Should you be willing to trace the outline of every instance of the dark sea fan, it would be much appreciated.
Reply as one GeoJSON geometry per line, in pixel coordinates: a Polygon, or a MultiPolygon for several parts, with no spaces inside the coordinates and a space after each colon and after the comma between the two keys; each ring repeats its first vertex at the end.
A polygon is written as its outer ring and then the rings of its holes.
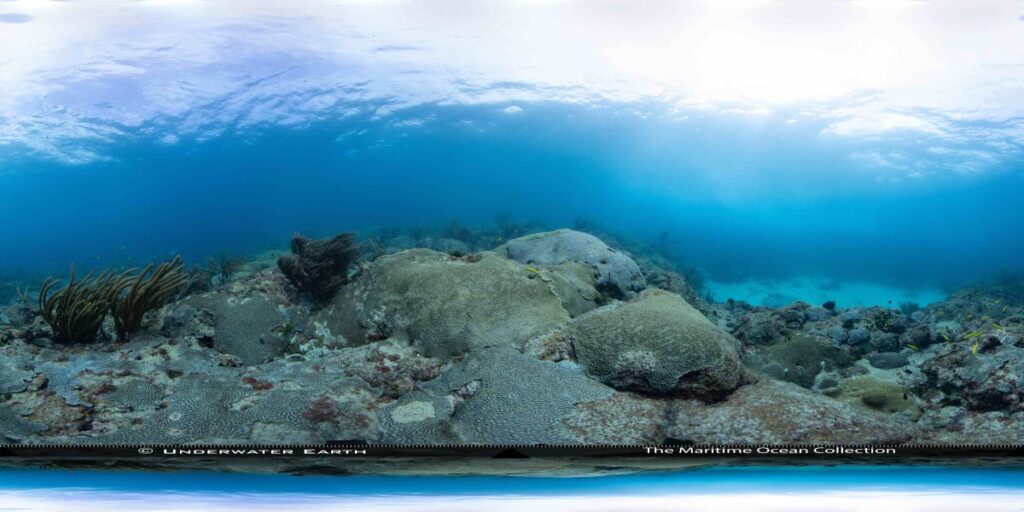
{"type": "Polygon", "coordinates": [[[346,232],[326,240],[312,240],[297,234],[292,237],[291,248],[292,254],[282,256],[278,260],[278,266],[292,284],[302,292],[307,293],[318,303],[329,301],[348,280],[348,269],[358,256],[359,252],[356,233],[346,232]]]}

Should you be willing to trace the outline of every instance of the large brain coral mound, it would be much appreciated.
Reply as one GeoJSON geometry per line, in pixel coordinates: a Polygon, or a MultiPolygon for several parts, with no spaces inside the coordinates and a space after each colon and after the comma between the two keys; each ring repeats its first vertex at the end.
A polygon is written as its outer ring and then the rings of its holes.
{"type": "Polygon", "coordinates": [[[278,261],[278,266],[296,288],[302,292],[307,293],[317,302],[328,302],[348,280],[348,269],[358,256],[359,248],[355,233],[342,233],[330,239],[324,240],[312,240],[295,234],[291,243],[292,254],[281,256],[278,261]]]}
{"type": "Polygon", "coordinates": [[[565,424],[565,420],[574,414],[576,405],[608,398],[614,390],[588,378],[573,363],[540,361],[509,347],[495,347],[484,351],[470,354],[461,362],[434,380],[421,384],[420,389],[383,408],[380,412],[386,442],[407,444],[457,442],[487,444],[539,444],[578,443],[581,439],[565,424]]]}
{"type": "Polygon", "coordinates": [[[597,286],[615,298],[628,298],[645,289],[646,281],[638,265],[627,255],[608,246],[599,239],[586,233],[565,229],[549,232],[539,233],[511,240],[494,251],[520,263],[536,265],[555,265],[572,261],[587,263],[598,270],[597,286]]]}
{"type": "Polygon", "coordinates": [[[539,278],[525,266],[487,252],[460,258],[426,249],[415,249],[379,258],[369,265],[325,308],[311,318],[314,329],[334,335],[342,335],[351,344],[363,344],[392,336],[409,341],[425,356],[446,358],[488,346],[510,345],[520,347],[529,339],[548,332],[568,322],[569,316],[549,282],[539,278]]]}
{"type": "Polygon", "coordinates": [[[678,295],[658,290],[648,290],[630,302],[598,309],[574,319],[568,330],[574,340],[578,360],[588,373],[617,389],[632,390],[661,395],[692,396],[708,400],[717,400],[727,395],[741,384],[742,374],[737,341],[719,329],[678,295]]]}

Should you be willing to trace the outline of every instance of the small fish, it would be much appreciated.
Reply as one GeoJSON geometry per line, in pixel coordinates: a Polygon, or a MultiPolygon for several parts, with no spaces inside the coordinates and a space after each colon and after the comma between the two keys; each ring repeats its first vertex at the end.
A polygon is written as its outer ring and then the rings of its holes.
{"type": "Polygon", "coordinates": [[[526,267],[526,269],[527,271],[535,274],[539,274],[541,273],[540,270],[537,269],[533,267],[526,267]]]}
{"type": "Polygon", "coordinates": [[[916,345],[912,344],[908,344],[907,347],[911,349],[911,350],[918,351],[919,349],[916,345]]]}
{"type": "Polygon", "coordinates": [[[996,299],[994,303],[996,304],[1000,304],[1001,303],[1001,299],[996,299]]]}
{"type": "Polygon", "coordinates": [[[940,335],[944,341],[950,341],[949,337],[945,333],[941,333],[940,335]]]}
{"type": "Polygon", "coordinates": [[[1008,310],[1008,306],[1003,306],[1002,311],[1002,312],[1006,313],[1008,310]]]}
{"type": "Polygon", "coordinates": [[[992,326],[996,328],[996,329],[1003,330],[1003,327],[999,324],[998,323],[993,321],[992,324],[992,326]]]}
{"type": "Polygon", "coordinates": [[[982,333],[979,331],[973,331],[969,333],[964,337],[965,340],[979,337],[982,333]]]}
{"type": "Polygon", "coordinates": [[[972,355],[972,356],[976,357],[977,355],[978,350],[979,346],[979,342],[975,342],[971,349],[972,355]]]}

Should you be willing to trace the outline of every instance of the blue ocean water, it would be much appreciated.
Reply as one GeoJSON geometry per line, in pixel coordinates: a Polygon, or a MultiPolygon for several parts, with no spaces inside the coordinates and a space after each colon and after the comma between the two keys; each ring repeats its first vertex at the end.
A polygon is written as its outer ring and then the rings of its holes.
{"type": "Polygon", "coordinates": [[[910,510],[1019,510],[1024,502],[1023,472],[1017,469],[889,467],[758,467],[706,469],[677,472],[582,478],[518,477],[309,477],[199,473],[156,473],[47,470],[41,471],[0,472],[0,505],[6,510],[82,510],[293,510],[299,506],[312,510],[478,510],[522,510],[532,506],[545,510],[719,510],[724,506],[731,510],[910,510]]]}
{"type": "Polygon", "coordinates": [[[1019,99],[1019,57],[976,51],[968,60],[955,32],[977,36],[979,47],[1011,47],[1020,37],[1018,14],[993,6],[964,22],[926,4],[877,11],[867,2],[821,8],[740,2],[731,10],[699,3],[621,11],[576,5],[532,6],[493,5],[443,10],[310,2],[295,11],[265,1],[230,8],[199,2],[142,2],[125,6],[39,5],[18,1],[4,3],[0,34],[14,43],[0,54],[8,97],[0,106],[0,234],[5,241],[0,276],[63,274],[73,261],[81,267],[134,265],[179,254],[194,262],[216,253],[252,253],[285,245],[293,231],[315,236],[388,227],[490,226],[497,215],[550,228],[572,226],[582,220],[644,244],[659,241],[675,260],[699,269],[723,293],[768,301],[756,287],[779,286],[775,299],[815,294],[793,280],[848,283],[871,290],[845,297],[850,302],[880,303],[888,294],[929,303],[947,290],[1008,270],[1024,271],[1022,140],[1024,107],[1019,99]],[[819,37],[823,54],[808,53],[800,36],[819,37]],[[922,58],[948,52],[942,67],[922,58]],[[614,44],[599,35],[614,32],[614,44]]]}

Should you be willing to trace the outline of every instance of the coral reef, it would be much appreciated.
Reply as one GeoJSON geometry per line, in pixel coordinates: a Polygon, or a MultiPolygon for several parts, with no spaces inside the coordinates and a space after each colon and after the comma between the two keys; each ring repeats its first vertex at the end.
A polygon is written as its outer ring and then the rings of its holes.
{"type": "Polygon", "coordinates": [[[818,306],[796,301],[765,308],[705,297],[654,247],[567,230],[528,234],[533,229],[502,219],[498,231],[478,231],[455,223],[437,231],[379,230],[363,241],[369,256],[355,269],[356,238],[349,233],[324,242],[295,237],[291,254],[263,253],[213,280],[209,270],[185,270],[178,259],[146,270],[72,276],[63,289],[51,278],[41,289],[38,308],[23,301],[0,309],[0,441],[15,443],[320,443],[339,440],[408,444],[443,443],[929,443],[1024,443],[1024,292],[1011,278],[956,291],[945,301],[925,306],[841,308],[833,300],[818,306]]]}

